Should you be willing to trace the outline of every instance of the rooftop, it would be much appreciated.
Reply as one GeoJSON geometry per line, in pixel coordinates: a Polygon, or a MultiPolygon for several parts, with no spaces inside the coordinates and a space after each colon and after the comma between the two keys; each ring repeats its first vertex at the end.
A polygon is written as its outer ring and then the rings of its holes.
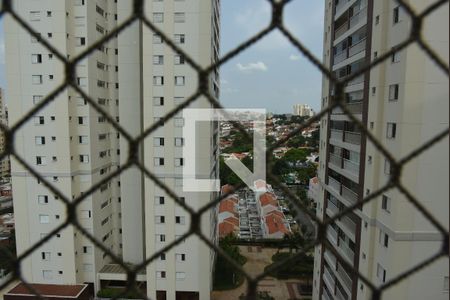
{"type": "MultiPolygon", "coordinates": [[[[30,284],[31,287],[36,290],[37,293],[44,297],[66,297],[64,298],[71,297],[76,298],[82,292],[87,288],[88,284],[70,285],[43,284],[30,284]]],[[[28,289],[22,282],[18,284],[5,295],[19,295],[30,296],[35,297],[35,294],[28,289]]]]}

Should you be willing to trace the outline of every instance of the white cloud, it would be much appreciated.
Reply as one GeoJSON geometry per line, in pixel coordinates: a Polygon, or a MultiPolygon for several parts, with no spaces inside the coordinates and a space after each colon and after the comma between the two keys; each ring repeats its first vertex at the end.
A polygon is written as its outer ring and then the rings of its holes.
{"type": "Polygon", "coordinates": [[[297,61],[300,60],[301,57],[298,55],[293,55],[293,54],[289,56],[289,59],[293,61],[297,61]]]}
{"type": "Polygon", "coordinates": [[[236,65],[237,67],[240,71],[249,73],[253,71],[267,71],[268,69],[266,65],[263,62],[259,61],[254,63],[249,63],[245,65],[239,63],[236,65]]]}

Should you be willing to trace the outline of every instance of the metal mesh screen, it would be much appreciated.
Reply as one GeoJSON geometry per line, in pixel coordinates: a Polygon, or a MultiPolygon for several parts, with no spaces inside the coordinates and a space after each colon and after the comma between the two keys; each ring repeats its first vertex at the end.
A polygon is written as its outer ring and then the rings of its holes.
{"type": "MultiPolygon", "coordinates": [[[[421,203],[417,198],[406,189],[401,180],[403,166],[449,135],[449,129],[444,130],[402,159],[396,160],[380,141],[376,139],[368,129],[346,106],[344,95],[344,88],[347,83],[388,59],[392,54],[413,44],[418,45],[429,58],[448,76],[449,67],[425,42],[421,34],[425,18],[448,2],[444,0],[437,1],[420,13],[415,11],[406,1],[396,0],[412,20],[412,27],[408,38],[389,51],[383,54],[352,75],[339,81],[326,66],[309,51],[307,47],[290,32],[283,24],[283,11],[289,0],[280,1],[268,0],[272,8],[272,16],[270,24],[258,33],[223,56],[215,63],[204,69],[198,64],[144,15],[145,0],[133,0],[133,14],[107,34],[89,46],[80,54],[70,60],[56,49],[49,41],[42,37],[25,21],[15,12],[13,0],[4,0],[0,16],[9,15],[54,55],[65,66],[65,80],[17,122],[10,127],[0,124],[6,139],[6,149],[0,156],[0,160],[8,155],[14,157],[29,172],[58,197],[67,208],[67,217],[63,223],[52,231],[44,238],[16,258],[11,255],[11,263],[14,267],[13,276],[0,287],[2,289],[15,280],[22,280],[31,292],[42,298],[32,286],[26,282],[21,273],[21,261],[67,226],[72,225],[76,228],[97,247],[103,251],[125,270],[128,278],[126,292],[133,290],[138,293],[142,294],[136,287],[136,275],[163,253],[172,248],[191,235],[196,235],[243,274],[248,283],[247,299],[256,299],[256,291],[259,281],[276,269],[295,261],[299,254],[277,264],[255,277],[248,274],[222,250],[200,231],[200,218],[203,213],[212,208],[231,193],[223,195],[197,211],[180,201],[177,195],[140,162],[137,154],[140,143],[159,127],[201,96],[205,96],[214,108],[223,108],[214,96],[210,94],[208,76],[228,61],[238,55],[273,31],[279,31],[335,86],[335,98],[322,111],[291,132],[283,139],[275,143],[267,152],[269,153],[336,108],[340,108],[364,135],[389,161],[392,168],[389,182],[381,188],[371,193],[326,221],[322,221],[307,209],[297,197],[272,172],[268,172],[268,178],[287,195],[296,210],[303,211],[317,224],[318,231],[315,240],[303,251],[308,251],[316,245],[322,244],[336,256],[340,263],[344,265],[372,290],[372,299],[381,299],[384,291],[441,258],[449,255],[448,231],[421,203]],[[139,137],[133,137],[89,95],[77,85],[75,71],[76,65],[103,44],[113,39],[129,26],[139,20],[154,33],[160,35],[165,43],[175,52],[184,56],[187,63],[198,73],[198,84],[197,91],[185,101],[147,129],[139,137]],[[74,200],[68,198],[41,175],[19,155],[14,147],[15,134],[29,119],[53,101],[58,94],[67,88],[71,88],[81,95],[88,103],[116,129],[129,144],[128,160],[117,169],[74,200]],[[106,247],[94,236],[81,226],[77,218],[77,206],[101,187],[131,167],[136,167],[164,191],[190,214],[191,222],[188,232],[149,257],[139,265],[133,266],[126,264],[106,247]],[[398,189],[409,201],[442,235],[442,249],[422,262],[379,286],[375,285],[344,259],[326,240],[326,229],[329,224],[393,188],[398,189]]],[[[239,123],[233,124],[251,141],[250,137],[239,123]]],[[[244,187],[238,185],[235,190],[244,187]]]]}

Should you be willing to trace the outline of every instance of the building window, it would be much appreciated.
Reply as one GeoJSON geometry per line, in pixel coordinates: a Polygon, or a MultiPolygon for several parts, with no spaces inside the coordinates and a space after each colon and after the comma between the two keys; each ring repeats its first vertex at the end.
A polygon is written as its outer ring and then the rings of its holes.
{"type": "Polygon", "coordinates": [[[184,118],[179,117],[175,117],[174,119],[174,123],[175,127],[183,127],[184,125],[184,118]]]}
{"type": "Polygon", "coordinates": [[[184,23],[185,21],[185,13],[183,12],[178,12],[174,13],[174,22],[177,23],[184,23]]]}
{"type": "Polygon", "coordinates": [[[368,164],[372,164],[372,156],[369,155],[368,158],[368,164]]]}
{"type": "Polygon", "coordinates": [[[166,272],[164,271],[157,271],[156,273],[156,277],[159,279],[165,279],[166,277],[166,272]]]}
{"type": "Polygon", "coordinates": [[[42,272],[44,280],[45,279],[53,279],[53,275],[51,270],[43,270],[42,272]]]}
{"type": "Polygon", "coordinates": [[[87,86],[87,78],[85,77],[77,77],[77,85],[81,86],[79,87],[83,87],[87,86]]]}
{"type": "Polygon", "coordinates": [[[390,162],[388,159],[385,159],[384,169],[384,173],[387,175],[390,175],[392,172],[392,170],[390,162]]]}
{"type": "Polygon", "coordinates": [[[45,123],[44,117],[42,116],[38,116],[34,118],[34,122],[35,120],[34,124],[37,125],[44,125],[45,123]]]}
{"type": "Polygon", "coordinates": [[[388,121],[387,126],[386,138],[390,139],[394,139],[396,136],[396,123],[389,123],[388,121]]]}
{"type": "Polygon", "coordinates": [[[33,104],[37,104],[38,102],[42,100],[43,96],[41,95],[35,95],[31,96],[33,97],[33,104]]]}
{"type": "Polygon", "coordinates": [[[184,165],[184,159],[182,158],[175,158],[175,167],[180,167],[184,165]]]}
{"type": "Polygon", "coordinates": [[[176,137],[175,140],[175,147],[182,147],[184,144],[184,139],[180,137],[176,137]]]}
{"type": "Polygon", "coordinates": [[[185,84],[185,77],[183,76],[175,76],[175,85],[178,86],[184,86],[185,84]]]}
{"type": "Polygon", "coordinates": [[[400,7],[398,6],[394,8],[393,11],[393,24],[397,24],[400,20],[399,19],[400,7]]]}
{"type": "Polygon", "coordinates": [[[46,165],[46,157],[44,156],[36,156],[36,165],[46,165]]]}
{"type": "Polygon", "coordinates": [[[178,44],[184,44],[185,42],[185,34],[175,34],[174,37],[175,43],[178,44]]]}
{"type": "Polygon", "coordinates": [[[44,205],[42,204],[48,204],[48,196],[46,195],[38,195],[38,204],[44,205]]]}
{"type": "Polygon", "coordinates": [[[389,240],[389,236],[380,229],[379,232],[379,244],[380,244],[387,248],[388,246],[389,240]]]}
{"type": "Polygon", "coordinates": [[[399,94],[399,85],[397,84],[392,84],[394,85],[389,85],[389,99],[390,101],[394,101],[398,100],[399,94]]]}
{"type": "Polygon", "coordinates": [[[391,200],[388,196],[384,195],[382,195],[382,203],[381,207],[383,211],[384,210],[389,213],[390,213],[391,207],[391,200]]]}
{"type": "Polygon", "coordinates": [[[156,23],[163,23],[164,17],[163,13],[153,13],[153,22],[156,23]]]}
{"type": "Polygon", "coordinates": [[[163,234],[156,234],[156,240],[160,242],[165,242],[165,235],[163,234]]]}
{"type": "Polygon", "coordinates": [[[180,55],[175,55],[174,60],[174,64],[176,65],[180,65],[185,64],[185,60],[184,56],[180,55]]]}
{"type": "Polygon", "coordinates": [[[38,136],[36,137],[35,138],[35,144],[38,145],[45,145],[45,137],[43,136],[38,136]]]}
{"type": "Polygon", "coordinates": [[[161,36],[157,34],[153,34],[153,44],[162,44],[163,42],[163,41],[161,36]]]}
{"type": "Polygon", "coordinates": [[[176,280],[184,280],[186,277],[186,273],[184,272],[176,272],[176,280]]]}
{"type": "Polygon", "coordinates": [[[164,158],[159,157],[155,157],[154,160],[154,166],[164,166],[164,158]]]}
{"type": "Polygon", "coordinates": [[[175,223],[178,224],[184,225],[185,223],[185,217],[183,216],[176,216],[175,219],[175,223]]]}
{"type": "Polygon", "coordinates": [[[89,155],[79,155],[79,159],[81,163],[89,163],[89,155]]]}
{"type": "Polygon", "coordinates": [[[155,216],[155,223],[158,224],[164,224],[165,222],[165,216],[155,216]]]}
{"type": "Polygon", "coordinates": [[[39,223],[42,224],[48,224],[50,219],[49,220],[49,215],[45,215],[41,214],[40,216],[39,214],[39,223]]]}
{"type": "Polygon", "coordinates": [[[383,284],[386,280],[386,271],[381,265],[377,263],[377,277],[383,284]]]}
{"type": "Polygon", "coordinates": [[[165,203],[165,198],[162,196],[156,196],[155,199],[155,203],[158,205],[164,205],[165,203]]]}
{"type": "Polygon", "coordinates": [[[185,261],[186,256],[187,255],[178,253],[175,255],[176,259],[177,262],[181,262],[185,261]]]}
{"type": "Polygon", "coordinates": [[[378,14],[375,18],[375,25],[378,25],[380,20],[380,16],[378,14]]]}
{"type": "Polygon", "coordinates": [[[162,76],[154,76],[153,79],[153,85],[158,86],[162,86],[164,83],[164,77],[162,76]]]}
{"type": "Polygon", "coordinates": [[[75,45],[78,46],[84,46],[86,43],[86,38],[84,37],[75,37],[75,45]]]}
{"type": "Polygon", "coordinates": [[[444,291],[449,291],[449,278],[450,277],[446,276],[444,278],[444,291]]]}
{"type": "Polygon", "coordinates": [[[161,253],[160,256],[160,260],[165,261],[166,259],[166,254],[165,253],[161,253]]]}
{"type": "Polygon", "coordinates": [[[78,137],[79,139],[79,144],[88,144],[88,136],[80,136],[78,137]]]}
{"type": "Polygon", "coordinates": [[[376,87],[372,87],[371,90],[372,91],[372,95],[375,95],[376,93],[376,87]]]}
{"type": "Polygon", "coordinates": [[[34,64],[38,64],[42,63],[42,55],[40,54],[32,54],[32,63],[34,64]]]}
{"type": "Polygon", "coordinates": [[[30,21],[40,21],[40,11],[30,11],[30,21]]]}
{"type": "Polygon", "coordinates": [[[41,84],[43,83],[43,79],[42,75],[32,75],[32,84],[37,85],[41,84]]]}
{"type": "Polygon", "coordinates": [[[86,254],[92,254],[93,252],[93,247],[91,246],[83,246],[83,253],[86,254]]]}
{"type": "Polygon", "coordinates": [[[164,146],[164,138],[160,137],[155,137],[154,140],[154,146],[164,146]]]}
{"type": "Polygon", "coordinates": [[[394,63],[398,63],[400,60],[400,53],[397,51],[396,51],[392,53],[391,58],[391,62],[394,63]]]}
{"type": "Polygon", "coordinates": [[[162,55],[154,55],[153,58],[153,64],[156,65],[163,65],[164,61],[164,56],[162,55]]]}
{"type": "Polygon", "coordinates": [[[153,97],[153,105],[156,106],[163,106],[164,104],[164,97],[153,97]]]}
{"type": "Polygon", "coordinates": [[[80,219],[88,219],[92,217],[92,215],[91,210],[81,210],[79,215],[80,219]]]}

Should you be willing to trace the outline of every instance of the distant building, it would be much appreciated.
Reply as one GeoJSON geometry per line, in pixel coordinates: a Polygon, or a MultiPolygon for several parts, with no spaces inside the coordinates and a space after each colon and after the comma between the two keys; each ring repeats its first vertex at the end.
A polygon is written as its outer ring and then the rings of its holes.
{"type": "Polygon", "coordinates": [[[295,104],[293,107],[293,114],[298,116],[307,117],[311,117],[314,115],[314,111],[313,110],[309,105],[305,104],[295,104]]]}
{"type": "Polygon", "coordinates": [[[309,199],[310,199],[315,203],[317,203],[319,195],[320,184],[318,178],[319,177],[314,177],[309,180],[309,186],[307,195],[309,199]]]}

